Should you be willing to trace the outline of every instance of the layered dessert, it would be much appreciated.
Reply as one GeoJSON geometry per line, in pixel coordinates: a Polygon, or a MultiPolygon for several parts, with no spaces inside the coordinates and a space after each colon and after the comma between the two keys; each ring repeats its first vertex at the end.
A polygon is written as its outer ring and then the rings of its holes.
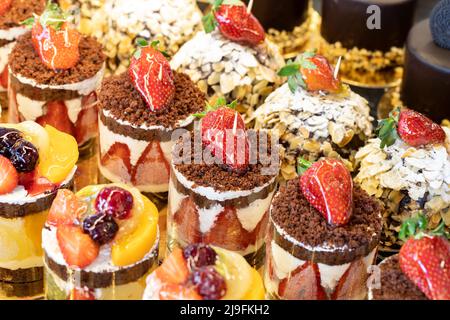
{"type": "Polygon", "coordinates": [[[247,9],[245,5],[232,5],[224,4],[213,6],[211,12],[204,17],[204,25],[205,31],[198,32],[192,39],[184,44],[174,56],[171,61],[171,65],[174,70],[186,73],[213,102],[218,98],[224,96],[229,102],[235,99],[239,101],[239,112],[250,114],[255,107],[260,104],[269,93],[282,82],[275,72],[285,64],[277,46],[266,39],[264,30],[258,21],[247,9]]]}
{"type": "Polygon", "coordinates": [[[374,263],[381,230],[381,207],[377,200],[358,187],[354,186],[349,172],[340,160],[325,158],[313,164],[299,178],[288,181],[275,196],[270,209],[270,224],[266,246],[267,250],[264,280],[268,299],[303,300],[343,299],[347,300],[364,299],[367,294],[366,282],[368,277],[368,267],[374,263]]]}
{"type": "Polygon", "coordinates": [[[242,256],[230,251],[216,247],[203,244],[191,244],[184,249],[176,248],[173,251],[155,271],[151,273],[147,279],[147,286],[144,293],[143,300],[264,300],[264,287],[261,277],[258,272],[249,265],[242,256]]]}
{"type": "Polygon", "coordinates": [[[167,239],[169,251],[177,246],[184,247],[190,244],[200,242],[220,247],[241,254],[253,266],[260,267],[264,257],[264,240],[268,216],[268,209],[277,185],[276,179],[279,171],[279,160],[276,140],[270,139],[265,132],[246,131],[243,119],[237,111],[227,106],[219,106],[218,108],[205,114],[201,121],[201,132],[188,133],[174,146],[168,201],[167,239]]]}
{"type": "Polygon", "coordinates": [[[341,75],[346,82],[360,85],[381,87],[396,84],[401,77],[404,55],[403,46],[413,22],[416,0],[335,0],[335,1],[322,1],[322,13],[321,32],[322,40],[320,46],[320,52],[332,61],[336,62],[342,56],[341,75]]]}
{"type": "Polygon", "coordinates": [[[381,199],[386,205],[383,224],[382,250],[388,252],[397,252],[402,242],[397,236],[401,223],[413,213],[418,210],[423,210],[430,220],[429,227],[436,227],[442,219],[449,227],[450,201],[450,158],[449,154],[450,146],[450,128],[440,126],[421,114],[409,109],[396,110],[392,112],[390,117],[381,122],[378,132],[378,138],[371,139],[356,155],[356,160],[359,166],[359,171],[355,179],[367,193],[381,199]]]}
{"type": "Polygon", "coordinates": [[[16,39],[27,32],[27,28],[20,23],[30,17],[35,13],[39,14],[43,12],[45,1],[43,0],[8,0],[1,6],[0,11],[0,106],[7,108],[8,69],[8,56],[12,48],[14,47],[16,39]]]}
{"type": "Polygon", "coordinates": [[[141,299],[145,286],[145,278],[158,263],[158,246],[159,242],[158,213],[156,206],[136,189],[120,184],[87,186],[75,194],[69,190],[60,190],[52,204],[42,234],[42,244],[45,255],[45,298],[52,300],[114,300],[141,299]]]}
{"type": "Polygon", "coordinates": [[[33,298],[42,295],[43,289],[43,254],[41,246],[41,232],[49,209],[58,189],[72,187],[78,158],[78,148],[74,138],[48,125],[43,127],[34,122],[28,121],[18,124],[8,124],[4,123],[0,125],[0,254],[0,297],[5,298],[15,297],[24,298],[33,298]]]}
{"type": "Polygon", "coordinates": [[[255,120],[255,128],[269,130],[280,138],[281,149],[283,158],[281,172],[284,179],[293,179],[296,175],[296,165],[297,157],[301,156],[308,160],[313,161],[322,156],[340,158],[345,162],[349,169],[353,169],[353,158],[358,146],[362,146],[372,133],[372,120],[368,103],[365,99],[353,92],[347,85],[341,84],[337,77],[337,70],[333,69],[324,57],[313,52],[304,52],[278,72],[288,78],[288,82],[273,92],[255,112],[253,116],[255,120]]]}
{"type": "Polygon", "coordinates": [[[81,150],[88,150],[97,134],[97,99],[95,91],[99,86],[103,77],[105,57],[102,53],[101,45],[93,38],[80,35],[70,24],[66,14],[57,6],[49,2],[43,14],[27,20],[28,24],[32,25],[32,30],[19,38],[9,57],[10,84],[9,91],[9,117],[11,122],[31,120],[43,125],[48,124],[75,137],[81,150]]]}
{"type": "Polygon", "coordinates": [[[100,106],[99,119],[99,130],[100,152],[99,168],[102,175],[107,179],[113,182],[119,182],[134,186],[144,193],[163,193],[168,191],[171,153],[171,149],[174,143],[171,138],[173,132],[178,129],[188,127],[194,120],[193,113],[201,112],[204,108],[206,99],[204,95],[189,78],[186,74],[176,72],[171,70],[169,63],[162,53],[156,49],[156,41],[151,44],[141,39],[128,71],[106,79],[103,83],[99,95],[100,106]]]}

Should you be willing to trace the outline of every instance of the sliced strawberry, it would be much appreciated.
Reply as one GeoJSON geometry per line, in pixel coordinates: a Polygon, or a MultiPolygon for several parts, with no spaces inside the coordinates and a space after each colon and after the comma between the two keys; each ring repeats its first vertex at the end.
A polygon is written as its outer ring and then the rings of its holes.
{"type": "Polygon", "coordinates": [[[89,235],[84,233],[82,229],[78,226],[68,225],[62,225],[57,228],[57,239],[60,249],[65,260],[69,267],[73,267],[84,268],[91,264],[97,257],[99,253],[99,245],[93,241],[89,235]]]}
{"type": "Polygon", "coordinates": [[[159,295],[160,300],[203,300],[201,296],[199,295],[194,287],[187,287],[184,285],[169,283],[162,286],[160,290],[159,295]]]}
{"type": "Polygon", "coordinates": [[[8,86],[8,78],[9,74],[8,70],[8,66],[5,66],[5,67],[1,74],[0,75],[0,87],[3,87],[5,90],[8,86]]]}
{"type": "Polygon", "coordinates": [[[352,262],[348,268],[340,279],[332,295],[332,300],[347,300],[364,299],[367,291],[366,280],[367,282],[367,270],[363,260],[359,258],[359,260],[352,262]]]}
{"type": "Polygon", "coordinates": [[[330,225],[343,225],[347,223],[351,216],[353,209],[353,184],[351,176],[348,170],[342,162],[336,159],[326,158],[316,162],[304,172],[300,179],[300,186],[303,194],[310,204],[318,210],[325,218],[330,225]]]}
{"type": "Polygon", "coordinates": [[[280,298],[288,300],[326,300],[326,294],[321,285],[320,274],[318,265],[311,262],[306,262],[296,269],[286,278],[280,281],[278,290],[278,294],[280,298]]]}
{"type": "Polygon", "coordinates": [[[176,247],[173,251],[164,261],[160,267],[155,270],[156,274],[160,281],[171,284],[182,284],[187,281],[189,276],[189,272],[186,260],[183,255],[183,252],[180,248],[176,247]]]}
{"type": "Polygon", "coordinates": [[[72,291],[70,297],[69,295],[69,300],[96,300],[94,293],[92,291],[88,289],[74,288],[72,291]]]}
{"type": "Polygon", "coordinates": [[[35,196],[41,194],[54,192],[58,186],[47,179],[47,178],[40,176],[36,169],[34,171],[27,173],[21,173],[19,176],[19,184],[23,186],[27,191],[30,196],[35,196]]]}
{"type": "Polygon", "coordinates": [[[132,168],[130,160],[130,151],[127,145],[119,142],[115,142],[109,149],[106,154],[102,155],[101,160],[102,166],[106,168],[110,172],[116,176],[121,177],[123,182],[131,182],[131,176],[132,168]]]}
{"type": "Polygon", "coordinates": [[[67,108],[64,103],[65,102],[59,101],[51,101],[46,104],[46,111],[44,115],[36,119],[36,122],[45,127],[47,124],[52,126],[60,131],[73,135],[74,133],[74,128],[68,116],[68,112],[67,108]]]}
{"type": "Polygon", "coordinates": [[[144,151],[133,169],[132,180],[135,185],[156,185],[167,184],[169,180],[170,172],[170,167],[166,159],[162,150],[159,142],[155,140],[150,143],[149,144],[144,151]]]}
{"type": "Polygon", "coordinates": [[[10,9],[12,2],[12,0],[0,0],[0,16],[4,14],[10,9]]]}
{"type": "Polygon", "coordinates": [[[0,156],[0,194],[6,194],[11,192],[17,187],[19,178],[18,172],[12,164],[10,160],[5,157],[0,156]]]}
{"type": "Polygon", "coordinates": [[[189,244],[201,242],[202,236],[200,230],[199,220],[198,213],[196,206],[193,200],[189,197],[182,200],[178,210],[173,214],[174,223],[176,223],[177,235],[183,243],[189,244]]]}
{"type": "Polygon", "coordinates": [[[83,144],[96,135],[97,130],[98,126],[97,105],[97,96],[95,92],[94,92],[82,98],[82,109],[79,114],[74,126],[74,135],[79,145],[83,144]]]}
{"type": "Polygon", "coordinates": [[[406,109],[401,111],[397,127],[398,134],[404,142],[411,146],[417,147],[418,146],[436,143],[445,143],[446,135],[442,127],[427,117],[413,110],[406,109]]]}
{"type": "Polygon", "coordinates": [[[47,224],[54,226],[65,225],[71,225],[75,223],[87,210],[87,204],[80,200],[72,191],[65,189],[60,189],[57,193],[56,197],[53,202],[48,214],[47,220],[47,224]]]}

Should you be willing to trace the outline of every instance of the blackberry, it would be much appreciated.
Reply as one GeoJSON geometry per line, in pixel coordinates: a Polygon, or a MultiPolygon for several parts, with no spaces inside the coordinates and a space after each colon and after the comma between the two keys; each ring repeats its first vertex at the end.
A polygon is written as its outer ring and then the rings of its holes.
{"type": "Polygon", "coordinates": [[[115,236],[118,231],[119,227],[112,216],[104,213],[99,213],[88,217],[84,219],[83,224],[83,231],[88,234],[96,242],[101,245],[110,242],[115,236]]]}
{"type": "Polygon", "coordinates": [[[209,246],[205,244],[191,244],[186,247],[183,251],[183,257],[187,260],[189,265],[191,269],[193,269],[205,266],[214,265],[217,259],[217,255],[215,251],[209,246]]]}
{"type": "Polygon", "coordinates": [[[189,280],[196,288],[198,293],[206,300],[217,300],[222,298],[226,293],[226,283],[223,277],[216,271],[214,267],[210,266],[206,266],[197,269],[192,272],[189,280]]]}
{"type": "Polygon", "coordinates": [[[16,142],[10,150],[10,160],[11,162],[18,172],[29,172],[33,171],[37,163],[39,156],[37,148],[30,142],[23,139],[21,139],[16,141],[16,142]]]}
{"type": "Polygon", "coordinates": [[[0,155],[4,156],[5,157],[10,158],[11,154],[10,150],[14,145],[17,141],[22,139],[22,135],[21,132],[15,129],[10,128],[6,128],[0,127],[0,155]]]}

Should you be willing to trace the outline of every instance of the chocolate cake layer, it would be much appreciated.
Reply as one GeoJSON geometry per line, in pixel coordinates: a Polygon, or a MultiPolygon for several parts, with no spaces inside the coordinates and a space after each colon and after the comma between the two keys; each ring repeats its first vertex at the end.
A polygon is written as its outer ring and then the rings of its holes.
{"type": "Polygon", "coordinates": [[[0,39],[0,47],[1,47],[13,41],[14,40],[10,40],[0,39]]]}
{"type": "Polygon", "coordinates": [[[34,282],[39,281],[43,279],[43,267],[35,267],[24,269],[19,269],[13,270],[0,267],[0,281],[10,283],[23,283],[34,282]]]}
{"type": "Polygon", "coordinates": [[[41,281],[37,281],[26,283],[14,283],[0,282],[0,298],[4,297],[11,298],[27,299],[32,298],[37,298],[42,295],[44,288],[44,284],[42,280],[41,281]]]}
{"type": "Polygon", "coordinates": [[[410,28],[413,22],[413,18],[416,4],[416,0],[335,0],[331,1],[322,1],[322,14],[321,35],[330,43],[340,42],[344,47],[350,49],[354,47],[363,48],[374,51],[378,50],[383,51],[389,51],[391,47],[402,47],[407,37],[410,28]],[[380,29],[375,28],[369,29],[368,24],[368,19],[375,13],[371,11],[368,13],[368,7],[372,5],[378,6],[380,15],[380,29]]]}
{"type": "Polygon", "coordinates": [[[379,265],[381,274],[380,283],[380,289],[372,289],[372,300],[427,300],[427,298],[423,292],[402,272],[399,263],[398,255],[395,255],[388,258],[379,265]]]}
{"type": "Polygon", "coordinates": [[[45,0],[12,0],[11,7],[7,12],[0,16],[0,29],[7,29],[20,26],[20,23],[26,19],[32,17],[33,13],[40,15],[43,11],[45,6],[45,0]]]}
{"type": "Polygon", "coordinates": [[[272,221],[288,235],[299,243],[293,243],[275,229],[274,238],[276,243],[299,259],[312,261],[316,263],[323,263],[329,265],[338,265],[350,262],[366,256],[378,245],[381,232],[381,203],[358,187],[354,187],[353,194],[354,207],[352,216],[346,225],[334,227],[328,224],[322,214],[309,204],[301,191],[298,178],[287,182],[286,186],[282,186],[272,202],[270,215],[272,221]],[[333,247],[340,248],[335,250],[331,249],[333,247]]]}
{"type": "Polygon", "coordinates": [[[266,0],[256,0],[253,5],[252,12],[258,19],[265,29],[273,28],[279,30],[292,31],[295,27],[300,25],[307,19],[309,6],[309,0],[284,0],[280,1],[266,0]]]}
{"type": "Polygon", "coordinates": [[[60,186],[44,197],[40,198],[33,202],[20,204],[8,203],[0,203],[0,217],[10,219],[14,219],[41,212],[49,209],[53,201],[56,196],[58,189],[73,189],[74,181],[74,176],[68,183],[67,183],[60,186]]]}
{"type": "Polygon", "coordinates": [[[428,20],[424,20],[413,27],[408,37],[405,52],[405,61],[403,78],[401,90],[401,98],[405,105],[413,109],[420,111],[439,123],[445,118],[450,118],[449,98],[450,78],[450,50],[439,47],[433,41],[428,20]]]}
{"type": "Polygon", "coordinates": [[[149,108],[139,92],[134,86],[127,71],[122,74],[105,79],[102,85],[99,95],[100,107],[110,112],[116,118],[131,123],[134,127],[145,126],[162,126],[166,128],[176,128],[177,122],[185,120],[189,115],[203,111],[205,109],[206,97],[196,86],[187,75],[180,73],[174,72],[175,96],[167,108],[153,111],[149,108]]]}
{"type": "Polygon", "coordinates": [[[26,78],[34,80],[36,83],[48,85],[62,85],[76,83],[92,78],[100,71],[104,64],[106,58],[102,51],[101,45],[92,37],[81,37],[79,45],[79,51],[80,57],[78,63],[72,68],[65,70],[61,70],[55,71],[48,68],[44,65],[33,46],[31,38],[31,31],[17,39],[17,43],[13,49],[9,56],[9,66],[14,75],[20,75],[26,78]]]}

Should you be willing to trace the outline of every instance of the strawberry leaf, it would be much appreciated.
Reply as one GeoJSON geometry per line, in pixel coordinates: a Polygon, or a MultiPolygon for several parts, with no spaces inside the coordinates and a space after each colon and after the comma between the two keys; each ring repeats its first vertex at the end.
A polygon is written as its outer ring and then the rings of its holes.
{"type": "Polygon", "coordinates": [[[305,52],[297,56],[296,61],[289,60],[285,66],[279,70],[278,75],[284,77],[288,77],[288,85],[291,92],[295,93],[299,86],[307,90],[307,85],[304,80],[301,70],[304,69],[314,70],[318,68],[312,61],[308,60],[316,55],[315,51],[308,51],[310,52],[305,52]]]}
{"type": "Polygon", "coordinates": [[[20,24],[25,26],[30,27],[34,24],[36,17],[37,16],[34,16],[29,18],[25,20],[24,19],[21,23],[20,21],[20,24]]]}
{"type": "Polygon", "coordinates": [[[202,17],[202,22],[204,29],[206,33],[210,33],[215,30],[216,26],[217,26],[217,22],[212,12],[210,12],[202,17]]]}
{"type": "Polygon", "coordinates": [[[445,225],[443,220],[435,229],[430,231],[426,231],[428,226],[428,222],[426,217],[421,210],[417,215],[409,219],[405,220],[401,226],[398,236],[400,240],[405,241],[410,237],[414,237],[415,239],[419,239],[426,236],[443,236],[450,239],[450,235],[445,229],[445,225]]]}
{"type": "Polygon", "coordinates": [[[39,23],[43,26],[50,26],[54,28],[56,30],[60,30],[60,29],[65,22],[67,22],[69,14],[61,9],[59,5],[50,1],[48,1],[45,8],[44,12],[42,14],[39,19],[39,23]]]}
{"type": "Polygon", "coordinates": [[[289,65],[289,63],[285,66],[280,69],[278,73],[279,76],[285,77],[294,75],[299,73],[300,65],[296,63],[292,63],[292,61],[289,65]]]}
{"type": "Polygon", "coordinates": [[[301,157],[297,158],[297,172],[300,176],[301,175],[305,172],[312,166],[312,162],[309,161],[301,157]]]}
{"type": "Polygon", "coordinates": [[[193,116],[199,118],[203,118],[208,112],[217,110],[221,107],[225,107],[233,109],[236,109],[237,105],[237,100],[235,100],[228,104],[226,103],[226,99],[223,97],[219,97],[213,105],[206,103],[206,106],[205,111],[198,113],[193,114],[193,116]]]}
{"type": "Polygon", "coordinates": [[[389,118],[381,120],[376,130],[376,135],[381,139],[380,147],[382,149],[386,146],[392,146],[399,137],[397,131],[397,125],[399,117],[399,107],[391,112],[389,118]]]}

